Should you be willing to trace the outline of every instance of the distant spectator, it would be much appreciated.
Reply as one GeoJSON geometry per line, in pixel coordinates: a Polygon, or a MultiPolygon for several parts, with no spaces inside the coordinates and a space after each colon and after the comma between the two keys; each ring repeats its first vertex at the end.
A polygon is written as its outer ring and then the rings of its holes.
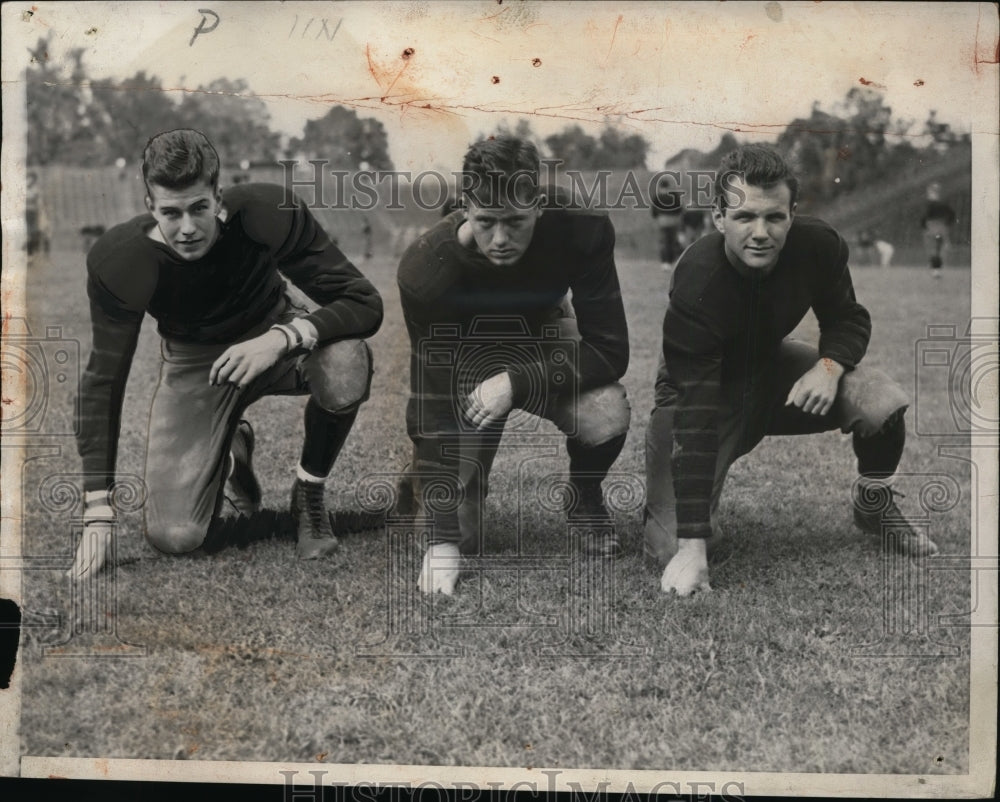
{"type": "Polygon", "coordinates": [[[878,239],[874,241],[874,246],[878,254],[879,262],[880,267],[885,268],[890,267],[895,250],[893,245],[884,240],[878,239]]]}
{"type": "Polygon", "coordinates": [[[878,237],[876,229],[866,228],[859,232],[857,240],[858,247],[855,260],[857,264],[873,266],[877,265],[883,268],[889,267],[895,250],[890,243],[878,237]]]}
{"type": "Polygon", "coordinates": [[[658,227],[659,233],[659,252],[661,267],[664,271],[672,270],[683,249],[679,238],[683,216],[682,194],[679,188],[670,185],[658,188],[651,200],[651,214],[658,227]]]}
{"type": "Polygon", "coordinates": [[[706,233],[706,211],[698,208],[688,208],[683,211],[682,216],[682,229],[680,235],[680,243],[683,248],[686,248],[699,239],[706,233]]]}
{"type": "Polygon", "coordinates": [[[94,244],[106,231],[106,226],[99,224],[92,224],[81,227],[80,232],[83,243],[83,249],[85,253],[88,253],[94,244]]]}
{"type": "Polygon", "coordinates": [[[864,228],[858,233],[857,242],[858,248],[855,260],[857,264],[864,265],[873,265],[877,260],[877,253],[874,245],[875,239],[873,231],[868,228],[864,228]]]}
{"type": "Polygon", "coordinates": [[[36,171],[30,169],[26,176],[26,194],[25,207],[26,241],[25,246],[29,256],[39,252],[47,254],[50,249],[50,241],[48,220],[41,194],[39,178],[36,171]]]}
{"type": "Polygon", "coordinates": [[[940,279],[942,274],[943,257],[950,244],[950,236],[951,230],[957,221],[957,217],[952,207],[941,200],[941,186],[936,182],[930,184],[927,188],[927,206],[921,221],[926,252],[932,273],[936,279],[940,279]]]}
{"type": "Polygon", "coordinates": [[[364,240],[364,259],[367,260],[371,259],[373,255],[373,230],[368,218],[364,217],[363,221],[362,232],[364,240]]]}

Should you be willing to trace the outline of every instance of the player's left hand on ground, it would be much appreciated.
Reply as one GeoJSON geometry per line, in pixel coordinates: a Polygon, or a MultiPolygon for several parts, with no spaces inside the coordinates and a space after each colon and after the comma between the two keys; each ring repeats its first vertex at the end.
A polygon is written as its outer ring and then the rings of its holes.
{"type": "Polygon", "coordinates": [[[84,528],[74,561],[67,574],[74,582],[80,582],[96,575],[100,572],[110,556],[114,534],[115,514],[105,491],[91,491],[84,494],[84,528]]]}
{"type": "Polygon", "coordinates": [[[86,524],[73,563],[66,575],[75,582],[80,582],[95,576],[102,570],[110,555],[113,535],[113,526],[109,523],[86,524]]]}
{"type": "Polygon", "coordinates": [[[281,331],[270,330],[257,337],[231,346],[217,359],[210,370],[209,383],[213,385],[220,385],[228,382],[242,389],[272,366],[286,353],[288,341],[281,331]]]}
{"type": "Polygon", "coordinates": [[[822,358],[795,382],[786,400],[786,405],[795,405],[808,414],[825,415],[830,411],[836,398],[840,379],[844,372],[844,367],[830,358],[822,358]]]}
{"type": "Polygon", "coordinates": [[[688,596],[697,591],[710,591],[706,541],[702,539],[683,538],[678,540],[678,551],[667,565],[661,579],[661,588],[665,593],[675,592],[682,597],[688,596]]]}
{"type": "Polygon", "coordinates": [[[503,420],[511,411],[513,403],[511,381],[506,371],[486,379],[482,382],[468,395],[465,416],[480,430],[487,428],[503,420]]]}
{"type": "Polygon", "coordinates": [[[429,546],[425,554],[420,575],[418,579],[418,589],[425,594],[441,593],[445,595],[452,595],[459,576],[461,557],[458,547],[452,543],[437,543],[429,546]]]}

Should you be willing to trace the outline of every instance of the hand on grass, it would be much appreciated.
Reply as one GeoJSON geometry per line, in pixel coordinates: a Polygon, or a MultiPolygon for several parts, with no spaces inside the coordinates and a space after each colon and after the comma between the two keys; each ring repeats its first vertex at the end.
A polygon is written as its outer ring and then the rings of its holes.
{"type": "Polygon", "coordinates": [[[822,357],[813,367],[799,378],[791,389],[785,405],[793,405],[800,408],[805,412],[822,416],[829,412],[836,398],[840,379],[844,372],[844,367],[832,359],[822,357]]]}
{"type": "Polygon", "coordinates": [[[80,582],[95,576],[102,570],[110,555],[113,535],[113,524],[105,521],[86,524],[75,556],[74,563],[66,573],[74,582],[80,582]]]}
{"type": "Polygon", "coordinates": [[[706,540],[698,538],[680,538],[678,542],[678,551],[665,568],[661,581],[661,588],[665,593],[676,592],[678,596],[685,597],[699,590],[710,591],[706,540]]]}
{"type": "Polygon", "coordinates": [[[480,430],[488,428],[502,421],[509,413],[513,405],[511,380],[507,372],[503,372],[487,379],[480,383],[468,396],[465,412],[466,417],[480,430]]]}
{"type": "Polygon", "coordinates": [[[231,346],[215,361],[210,370],[209,383],[213,385],[220,385],[227,382],[236,385],[239,389],[243,389],[264,372],[276,363],[287,352],[288,340],[280,330],[270,330],[257,337],[231,346]]]}
{"type": "Polygon", "coordinates": [[[451,596],[459,575],[459,568],[461,559],[458,547],[452,543],[438,543],[430,545],[425,554],[418,584],[419,590],[426,594],[432,594],[438,592],[451,596]]]}

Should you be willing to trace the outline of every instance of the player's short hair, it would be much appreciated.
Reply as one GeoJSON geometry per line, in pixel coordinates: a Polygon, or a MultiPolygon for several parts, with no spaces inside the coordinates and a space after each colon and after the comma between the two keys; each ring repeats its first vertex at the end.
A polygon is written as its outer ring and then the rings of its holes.
{"type": "Polygon", "coordinates": [[[204,134],[194,129],[177,129],[157,134],[149,140],[143,152],[142,175],[148,193],[151,183],[169,189],[183,189],[204,180],[214,188],[218,185],[220,162],[216,150],[204,134]]]}
{"type": "Polygon", "coordinates": [[[510,135],[499,135],[479,140],[471,145],[465,154],[462,171],[462,193],[480,207],[495,207],[501,204],[528,207],[533,205],[539,194],[539,181],[540,161],[537,148],[531,141],[510,135]]]}
{"type": "Polygon", "coordinates": [[[726,154],[721,161],[715,180],[715,201],[719,208],[724,211],[728,201],[734,193],[729,183],[734,176],[740,178],[745,184],[765,189],[769,189],[784,182],[790,189],[790,207],[795,205],[799,188],[799,183],[790,166],[774,148],[758,144],[749,144],[740,147],[726,154]]]}

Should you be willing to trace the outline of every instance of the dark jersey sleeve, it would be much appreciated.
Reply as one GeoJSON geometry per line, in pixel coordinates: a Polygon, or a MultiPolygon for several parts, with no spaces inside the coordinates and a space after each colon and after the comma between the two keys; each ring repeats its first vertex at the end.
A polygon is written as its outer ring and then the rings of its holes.
{"type": "MultiPolygon", "coordinates": [[[[398,281],[403,319],[410,339],[410,394],[406,409],[407,431],[414,445],[414,471],[421,477],[425,487],[430,484],[436,487],[440,497],[460,498],[458,444],[460,411],[453,388],[460,323],[452,324],[453,337],[448,336],[449,324],[439,313],[435,316],[436,297],[433,265],[426,260],[436,258],[429,250],[425,235],[406,251],[401,262],[398,281]],[[419,276],[429,278],[429,284],[412,280],[419,276]]],[[[456,542],[461,538],[456,505],[436,505],[428,510],[433,522],[435,539],[456,542]]]]}
{"type": "Polygon", "coordinates": [[[718,324],[705,318],[696,305],[676,292],[671,298],[663,322],[663,353],[670,379],[677,392],[673,420],[672,468],[679,538],[706,538],[710,536],[710,507],[718,449],[718,418],[720,405],[723,350],[723,335],[718,324]]]}
{"type": "Polygon", "coordinates": [[[848,265],[849,249],[847,242],[830,227],[817,233],[816,264],[825,265],[813,290],[812,306],[820,326],[819,351],[820,356],[832,359],[850,370],[857,366],[866,352],[871,334],[871,320],[869,312],[856,299],[848,265]]]}
{"type": "Polygon", "coordinates": [[[155,267],[144,260],[135,244],[135,233],[128,234],[126,227],[117,227],[106,234],[96,243],[88,256],[87,292],[92,323],[92,350],[81,379],[79,403],[81,414],[77,443],[83,466],[85,491],[108,489],[114,480],[124,392],[147,303],[155,285],[155,267]]]}
{"type": "MultiPolygon", "coordinates": [[[[382,300],[377,290],[342,253],[306,206],[292,193],[277,185],[247,185],[242,208],[246,235],[270,248],[280,272],[321,307],[306,317],[316,328],[320,343],[341,339],[369,337],[381,326],[383,314],[382,300]]],[[[242,193],[234,193],[236,199],[243,199],[242,193]]]]}
{"type": "Polygon", "coordinates": [[[515,405],[521,404],[530,396],[532,386],[544,386],[550,397],[565,392],[567,387],[575,387],[579,393],[617,381],[627,370],[629,359],[628,327],[614,257],[615,229],[608,217],[601,218],[597,227],[593,226],[593,217],[575,217],[572,239],[579,243],[579,252],[570,256],[578,262],[570,283],[573,307],[581,337],[575,356],[568,365],[561,361],[546,359],[543,347],[542,360],[508,366],[515,405]],[[533,384],[532,378],[541,378],[542,384],[533,384]]]}

